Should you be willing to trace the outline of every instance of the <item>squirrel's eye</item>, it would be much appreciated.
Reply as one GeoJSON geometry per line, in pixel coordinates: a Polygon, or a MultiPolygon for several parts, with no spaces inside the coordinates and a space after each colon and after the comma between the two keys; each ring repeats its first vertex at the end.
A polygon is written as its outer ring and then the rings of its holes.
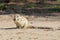
{"type": "Polygon", "coordinates": [[[18,18],[17,20],[19,20],[18,18]]]}
{"type": "Polygon", "coordinates": [[[18,17],[20,16],[15,16],[18,17]]]}

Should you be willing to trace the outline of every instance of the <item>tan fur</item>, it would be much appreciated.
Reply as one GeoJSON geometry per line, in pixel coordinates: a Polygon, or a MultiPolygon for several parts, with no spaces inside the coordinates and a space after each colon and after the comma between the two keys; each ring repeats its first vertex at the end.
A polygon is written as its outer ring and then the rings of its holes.
{"type": "Polygon", "coordinates": [[[19,29],[20,27],[23,28],[21,27],[27,28],[28,26],[28,20],[24,17],[19,15],[15,15],[14,20],[15,18],[15,23],[18,27],[19,25],[19,29]]]}

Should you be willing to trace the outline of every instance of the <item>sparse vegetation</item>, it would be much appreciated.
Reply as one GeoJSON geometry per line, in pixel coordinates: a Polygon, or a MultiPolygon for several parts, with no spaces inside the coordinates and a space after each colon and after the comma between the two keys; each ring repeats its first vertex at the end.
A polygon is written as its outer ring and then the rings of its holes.
{"type": "MultiPolygon", "coordinates": [[[[5,10],[3,11],[8,10],[12,10],[17,13],[21,11],[22,12],[24,13],[27,12],[25,13],[29,12],[42,13],[43,13],[47,12],[45,13],[50,12],[54,12],[58,11],[56,12],[60,11],[60,6],[55,5],[51,5],[51,6],[47,4],[44,3],[47,1],[43,2],[45,1],[40,1],[43,3],[26,3],[25,5],[21,6],[22,5],[19,6],[15,4],[7,5],[3,3],[0,3],[0,10],[5,10]],[[32,11],[25,10],[24,8],[27,8],[25,9],[29,8],[33,9],[32,11]],[[40,9],[34,9],[32,8],[42,8],[40,9]],[[38,11],[37,12],[37,10],[38,10],[38,11]]],[[[56,0],[59,2],[60,2],[60,0],[56,0]]],[[[24,0],[20,0],[20,1],[24,1],[25,2],[24,0]]]]}
{"type": "Polygon", "coordinates": [[[33,8],[37,6],[36,4],[32,3],[25,5],[27,9],[28,8],[33,8]]]}
{"type": "Polygon", "coordinates": [[[0,3],[0,10],[4,10],[9,9],[9,6],[5,5],[4,3],[0,3]]]}
{"type": "Polygon", "coordinates": [[[60,0],[58,0],[56,1],[60,3],[60,0]]]}
{"type": "Polygon", "coordinates": [[[60,6],[55,5],[53,5],[51,6],[49,7],[53,9],[60,8],[60,6]]]}
{"type": "Polygon", "coordinates": [[[0,3],[0,10],[4,9],[5,7],[6,6],[2,3],[0,3]]]}

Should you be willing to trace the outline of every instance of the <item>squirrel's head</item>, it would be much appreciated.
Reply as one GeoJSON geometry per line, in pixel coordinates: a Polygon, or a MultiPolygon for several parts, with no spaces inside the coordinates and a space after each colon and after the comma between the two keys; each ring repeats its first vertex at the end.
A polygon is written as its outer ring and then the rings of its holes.
{"type": "Polygon", "coordinates": [[[20,15],[19,14],[15,14],[17,15],[14,15],[14,21],[19,20],[20,15]]]}

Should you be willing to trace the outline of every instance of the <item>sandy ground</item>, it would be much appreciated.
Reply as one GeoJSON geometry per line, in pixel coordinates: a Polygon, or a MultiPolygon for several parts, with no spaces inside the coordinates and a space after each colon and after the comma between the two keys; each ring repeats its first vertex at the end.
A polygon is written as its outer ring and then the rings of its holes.
{"type": "Polygon", "coordinates": [[[0,15],[0,28],[12,28],[16,27],[16,25],[12,19],[9,15],[0,15]]]}
{"type": "Polygon", "coordinates": [[[37,29],[11,29],[3,30],[5,29],[1,30],[0,31],[0,40],[60,40],[60,31],[59,30],[53,31],[49,31],[37,29]]]}
{"type": "MultiPolygon", "coordinates": [[[[30,26],[37,27],[46,27],[55,29],[59,29],[60,27],[60,18],[59,20],[60,17],[47,17],[49,18],[43,17],[37,17],[24,15],[25,18],[27,16],[29,23],[30,26]]],[[[0,15],[0,28],[11,28],[16,27],[16,25],[13,20],[13,16],[11,15],[0,15]]]]}
{"type": "Polygon", "coordinates": [[[49,18],[45,17],[34,17],[36,18],[32,17],[34,18],[31,17],[29,20],[30,25],[34,26],[35,27],[40,27],[49,28],[56,29],[60,29],[60,17],[47,17],[49,18]]]}
{"type": "MultiPolygon", "coordinates": [[[[0,29],[0,40],[60,40],[60,30],[56,30],[42,29],[19,29],[15,28],[15,29],[11,27],[16,27],[15,23],[13,21],[11,16],[7,15],[0,15],[0,28],[5,28],[3,27],[8,28],[8,29],[0,29]],[[9,29],[9,28],[10,28],[11,29],[9,29]]],[[[60,25],[60,20],[57,20],[56,18],[56,20],[52,18],[53,19],[49,18],[49,19],[41,17],[37,18],[39,17],[32,17],[28,18],[30,25],[34,26],[35,27],[49,27],[54,28],[58,27],[56,28],[60,27],[60,26],[59,23],[60,25]]]]}

